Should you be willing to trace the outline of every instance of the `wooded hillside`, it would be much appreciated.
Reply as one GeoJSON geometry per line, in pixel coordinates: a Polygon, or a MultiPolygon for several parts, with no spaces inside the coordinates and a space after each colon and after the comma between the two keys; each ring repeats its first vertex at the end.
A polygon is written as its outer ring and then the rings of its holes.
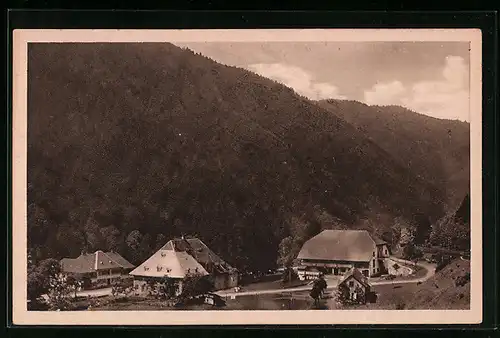
{"type": "Polygon", "coordinates": [[[318,103],[323,107],[331,111],[337,116],[347,121],[393,156],[399,163],[438,188],[445,197],[444,202],[448,211],[455,210],[469,191],[470,161],[470,127],[469,123],[453,120],[439,119],[424,115],[399,106],[370,106],[354,101],[325,100],[318,103]]]}
{"type": "Polygon", "coordinates": [[[337,226],[357,227],[367,223],[390,230],[394,217],[411,218],[418,214],[423,223],[428,223],[442,217],[445,194],[433,181],[413,173],[387,150],[368,138],[366,134],[335,114],[296,94],[289,88],[244,70],[219,64],[205,57],[169,44],[30,44],[28,52],[28,244],[33,258],[76,256],[83,250],[116,250],[136,265],[174,235],[196,235],[225,260],[239,268],[264,270],[275,265],[280,241],[287,236],[309,236],[324,228],[337,226]]]}

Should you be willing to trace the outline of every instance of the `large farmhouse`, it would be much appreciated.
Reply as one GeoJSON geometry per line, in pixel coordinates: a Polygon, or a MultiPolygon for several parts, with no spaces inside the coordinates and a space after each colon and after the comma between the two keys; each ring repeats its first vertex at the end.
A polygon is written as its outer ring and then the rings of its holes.
{"type": "Polygon", "coordinates": [[[364,276],[369,277],[382,273],[384,269],[384,261],[389,255],[388,247],[386,242],[371,236],[366,230],[324,230],[324,231],[310,239],[304,244],[299,253],[297,258],[299,262],[298,274],[301,279],[307,279],[314,278],[320,272],[327,274],[342,275],[353,268],[357,268],[364,276]]]}
{"type": "Polygon", "coordinates": [[[60,262],[62,272],[67,275],[72,276],[78,279],[85,280],[92,285],[108,285],[121,280],[130,278],[128,273],[135,267],[116,252],[104,252],[100,250],[93,253],[82,253],[78,258],[63,258],[60,262]]]}
{"type": "Polygon", "coordinates": [[[216,290],[231,288],[238,285],[238,275],[237,271],[219,257],[212,251],[198,238],[176,238],[168,242],[149,258],[130,273],[134,278],[134,286],[139,293],[145,293],[149,291],[149,282],[154,281],[158,282],[165,278],[172,278],[178,282],[178,292],[182,291],[182,280],[188,276],[195,275],[206,276],[211,279],[216,290]]]}

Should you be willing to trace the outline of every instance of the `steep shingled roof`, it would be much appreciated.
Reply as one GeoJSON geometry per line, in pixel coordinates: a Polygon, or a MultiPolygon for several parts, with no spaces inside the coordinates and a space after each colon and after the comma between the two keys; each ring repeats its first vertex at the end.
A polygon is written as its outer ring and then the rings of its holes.
{"type": "Polygon", "coordinates": [[[165,276],[173,278],[183,278],[189,274],[197,274],[205,275],[216,272],[222,273],[231,271],[233,268],[219,257],[211,250],[198,238],[177,238],[169,241],[146,261],[130,273],[132,275],[150,277],[161,277],[165,276]]]}
{"type": "Polygon", "coordinates": [[[182,278],[186,277],[186,275],[193,274],[208,275],[208,273],[191,255],[184,251],[165,250],[161,248],[149,258],[130,273],[129,275],[149,277],[159,277],[182,278]]]}
{"type": "Polygon", "coordinates": [[[192,249],[191,253],[196,260],[201,264],[210,272],[214,270],[218,272],[228,272],[235,269],[223,260],[210,249],[200,239],[196,238],[188,238],[187,241],[192,249]]]}
{"type": "Polygon", "coordinates": [[[325,230],[319,234],[306,241],[300,251],[297,258],[302,259],[329,260],[344,261],[367,262],[371,260],[373,251],[375,249],[376,243],[366,230],[325,230]]]}
{"type": "Polygon", "coordinates": [[[376,244],[377,245],[382,245],[387,244],[387,242],[380,238],[374,235],[371,236],[374,241],[376,244]]]}
{"type": "Polygon", "coordinates": [[[345,282],[351,277],[355,279],[364,286],[366,287],[370,287],[370,285],[367,278],[357,269],[356,268],[352,268],[347,272],[345,274],[339,284],[339,285],[344,283],[345,282]]]}
{"type": "Polygon", "coordinates": [[[88,273],[96,271],[117,268],[123,268],[127,269],[135,267],[116,252],[104,252],[99,250],[89,254],[82,254],[78,257],[73,259],[71,258],[64,258],[60,261],[63,272],[74,273],[88,273]]]}

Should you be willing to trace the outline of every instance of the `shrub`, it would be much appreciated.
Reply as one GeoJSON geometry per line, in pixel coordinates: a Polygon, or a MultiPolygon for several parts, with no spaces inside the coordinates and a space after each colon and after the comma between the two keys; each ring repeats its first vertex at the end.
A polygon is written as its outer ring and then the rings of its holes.
{"type": "Polygon", "coordinates": [[[182,291],[179,297],[183,301],[205,293],[209,292],[213,290],[214,286],[211,280],[207,276],[195,275],[191,275],[186,277],[183,281],[182,287],[182,291]]]}
{"type": "Polygon", "coordinates": [[[415,260],[420,258],[423,257],[423,252],[412,244],[410,243],[406,245],[405,245],[403,249],[403,258],[409,260],[415,260]]]}
{"type": "Polygon", "coordinates": [[[402,300],[400,300],[396,302],[396,306],[395,306],[397,310],[401,310],[405,309],[406,305],[402,300]]]}
{"type": "Polygon", "coordinates": [[[439,255],[437,258],[437,265],[435,271],[436,272],[440,271],[448,265],[451,261],[451,257],[449,256],[443,255],[439,255]]]}
{"type": "Polygon", "coordinates": [[[460,287],[466,285],[470,280],[470,273],[466,273],[465,275],[460,276],[456,278],[455,282],[455,286],[460,287]]]}
{"type": "Polygon", "coordinates": [[[335,302],[338,306],[343,307],[349,304],[349,291],[347,287],[344,286],[346,285],[341,284],[337,289],[337,290],[334,294],[334,296],[335,302]]]}
{"type": "Polygon", "coordinates": [[[48,297],[47,302],[50,310],[67,310],[71,308],[71,300],[74,288],[68,284],[67,279],[63,274],[59,274],[50,278],[49,290],[47,294],[48,297]]]}

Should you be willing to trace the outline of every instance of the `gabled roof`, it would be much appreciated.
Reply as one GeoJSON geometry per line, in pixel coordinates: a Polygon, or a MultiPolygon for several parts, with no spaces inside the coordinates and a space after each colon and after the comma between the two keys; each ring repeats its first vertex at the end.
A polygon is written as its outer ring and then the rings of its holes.
{"type": "Polygon", "coordinates": [[[367,231],[363,230],[324,230],[324,231],[305,242],[298,255],[298,259],[332,260],[341,261],[367,262],[371,260],[373,251],[376,244],[367,231]]]}
{"type": "Polygon", "coordinates": [[[197,274],[205,275],[216,272],[222,273],[234,270],[231,266],[224,261],[212,251],[198,238],[177,238],[169,241],[146,261],[130,273],[132,275],[150,277],[157,277],[184,278],[186,275],[199,273],[197,274]]]}
{"type": "Polygon", "coordinates": [[[377,246],[379,245],[383,245],[388,243],[387,242],[378,237],[374,235],[372,235],[372,237],[374,241],[377,246]]]}
{"type": "Polygon", "coordinates": [[[87,273],[101,270],[117,268],[123,268],[127,269],[135,267],[116,252],[104,252],[99,250],[89,254],[82,254],[78,257],[73,259],[71,258],[64,258],[60,261],[63,272],[74,273],[87,273]]]}
{"type": "Polygon", "coordinates": [[[370,287],[370,285],[367,278],[357,269],[353,268],[346,272],[339,284],[342,284],[348,280],[348,279],[353,278],[355,279],[361,284],[365,287],[370,287]]]}
{"type": "Polygon", "coordinates": [[[160,277],[183,278],[190,274],[208,275],[208,272],[190,255],[184,251],[165,250],[161,248],[149,258],[130,273],[129,275],[149,277],[160,277]]]}
{"type": "Polygon", "coordinates": [[[215,269],[218,272],[227,272],[231,271],[235,269],[217,255],[204,244],[200,239],[196,238],[188,238],[187,241],[191,249],[191,255],[202,265],[210,272],[215,269]]]}

